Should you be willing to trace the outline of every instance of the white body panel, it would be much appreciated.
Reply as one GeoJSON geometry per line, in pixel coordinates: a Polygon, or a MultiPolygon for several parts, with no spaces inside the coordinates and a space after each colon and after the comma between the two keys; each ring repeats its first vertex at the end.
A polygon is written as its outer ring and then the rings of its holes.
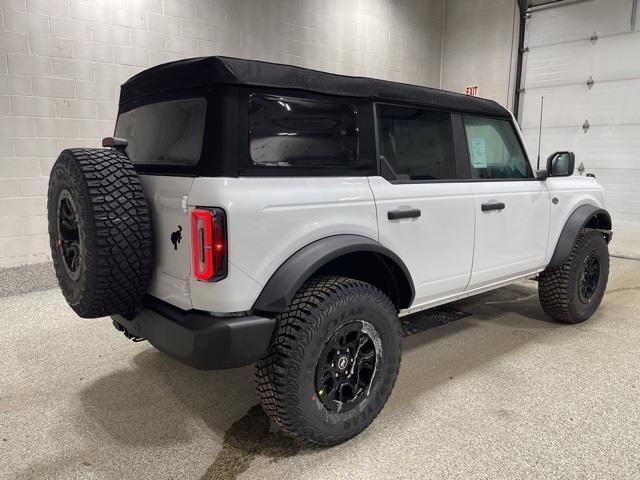
{"type": "Polygon", "coordinates": [[[375,197],[377,206],[380,243],[395,253],[404,261],[412,276],[415,288],[415,303],[420,304],[465,290],[470,278],[473,254],[475,220],[473,207],[474,201],[470,183],[428,183],[392,184],[381,177],[370,177],[370,184],[375,197]],[[421,209],[420,218],[393,220],[386,218],[389,210],[421,209]]]}
{"type": "Polygon", "coordinates": [[[476,234],[472,274],[468,288],[472,289],[528,273],[537,269],[544,263],[548,240],[550,199],[545,181],[487,181],[470,183],[475,199],[476,225],[476,234]],[[484,204],[501,202],[505,204],[504,210],[482,211],[480,207],[484,204]]]}
{"type": "Polygon", "coordinates": [[[298,250],[310,243],[328,236],[340,234],[355,234],[378,240],[376,211],[372,193],[366,177],[287,177],[211,178],[201,177],[195,179],[189,198],[189,206],[214,206],[223,208],[227,214],[229,274],[224,280],[217,282],[201,282],[191,279],[190,286],[193,308],[221,313],[245,311],[250,309],[260,293],[262,287],[281,264],[298,250]]]}
{"type": "Polygon", "coordinates": [[[139,175],[151,212],[153,231],[153,251],[154,265],[149,292],[156,297],[183,309],[188,309],[192,308],[189,286],[189,281],[191,274],[190,233],[189,213],[187,207],[187,199],[194,179],[189,177],[160,176],[152,175],[139,175]],[[171,239],[172,234],[179,230],[182,238],[175,249],[171,239]]]}
{"type": "Polygon", "coordinates": [[[416,293],[412,306],[400,313],[407,314],[492,289],[535,274],[543,269],[549,261],[566,220],[578,206],[588,204],[604,207],[602,189],[594,179],[585,177],[551,178],[546,181],[472,182],[392,184],[381,177],[305,178],[254,177],[250,178],[165,177],[142,175],[142,181],[153,211],[155,267],[149,293],[184,310],[191,308],[223,314],[249,311],[270,277],[295,252],[313,242],[332,235],[345,234],[359,235],[378,241],[401,258],[411,274],[416,293]],[[191,274],[190,213],[194,207],[223,207],[227,216],[228,254],[228,276],[219,282],[197,282],[191,274]],[[387,220],[388,210],[419,208],[422,216],[416,219],[387,220]],[[503,211],[481,212],[481,204],[494,201],[504,202],[507,207],[503,211]],[[182,225],[182,239],[175,249],[169,238],[182,225]],[[559,199],[557,204],[550,203],[553,196],[559,199]]]}
{"type": "Polygon", "coordinates": [[[549,238],[546,255],[543,263],[545,265],[550,261],[562,230],[572,212],[579,207],[583,205],[593,205],[601,208],[606,209],[603,187],[592,177],[564,177],[548,178],[545,182],[552,198],[558,198],[557,204],[552,203],[550,211],[549,234],[549,238]]]}
{"type": "MultiPolygon", "coordinates": [[[[533,12],[527,24],[525,46],[529,49],[524,58],[521,125],[530,153],[537,152],[540,109],[540,99],[544,95],[544,110],[541,149],[542,161],[556,150],[570,150],[576,153],[576,168],[583,162],[586,172],[594,173],[607,192],[608,205],[616,232],[612,244],[614,250],[622,254],[640,255],[640,190],[637,186],[640,181],[640,169],[637,158],[640,147],[640,96],[636,94],[640,86],[640,34],[631,28],[632,1],[628,0],[593,0],[588,2],[569,3],[533,12]],[[590,126],[585,132],[582,127],[586,120],[590,126]],[[590,77],[594,82],[590,89],[587,82],[590,77]],[[598,38],[591,41],[594,31],[598,38]]],[[[636,24],[640,26],[640,9],[636,14],[636,24]]]]}
{"type": "Polygon", "coordinates": [[[411,313],[499,287],[542,271],[549,262],[566,221],[575,209],[584,204],[605,208],[603,189],[595,179],[587,177],[564,177],[525,181],[492,181],[391,183],[381,177],[249,177],[231,178],[187,177],[140,175],[151,209],[154,228],[154,270],[150,290],[151,294],[182,309],[197,309],[221,315],[249,311],[272,275],[294,253],[313,242],[333,235],[348,234],[374,239],[401,258],[408,269],[415,287],[414,302],[401,315],[411,313]],[[217,207],[225,210],[227,219],[228,277],[216,282],[196,281],[191,274],[190,212],[196,207],[217,207]],[[420,218],[390,220],[387,216],[389,210],[421,209],[420,218]],[[482,203],[504,202],[504,210],[482,212],[482,203]],[[175,249],[170,237],[181,226],[182,239],[175,249]]]}

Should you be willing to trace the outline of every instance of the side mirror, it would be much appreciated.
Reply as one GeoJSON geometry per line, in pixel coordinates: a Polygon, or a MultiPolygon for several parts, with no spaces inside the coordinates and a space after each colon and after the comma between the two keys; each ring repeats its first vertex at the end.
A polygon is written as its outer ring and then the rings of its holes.
{"type": "Polygon", "coordinates": [[[573,152],[563,151],[556,152],[549,156],[547,160],[547,172],[550,177],[569,176],[573,174],[575,165],[575,155],[573,152]]]}

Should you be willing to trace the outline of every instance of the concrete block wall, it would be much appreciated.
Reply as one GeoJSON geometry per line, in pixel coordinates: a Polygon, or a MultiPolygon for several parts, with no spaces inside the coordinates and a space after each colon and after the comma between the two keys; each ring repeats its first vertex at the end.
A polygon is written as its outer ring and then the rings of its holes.
{"type": "Polygon", "coordinates": [[[362,75],[438,87],[440,76],[444,0],[0,0],[0,267],[44,261],[50,258],[46,222],[46,196],[48,175],[55,158],[62,149],[73,146],[98,146],[101,138],[112,133],[116,114],[119,85],[134,74],[153,65],[187,57],[220,54],[287,63],[349,75],[362,75]]]}
{"type": "Polygon", "coordinates": [[[462,93],[467,85],[479,85],[479,95],[496,101],[507,108],[513,110],[513,105],[517,60],[517,47],[519,23],[519,9],[515,0],[446,0],[444,16],[444,32],[441,88],[462,93]]]}

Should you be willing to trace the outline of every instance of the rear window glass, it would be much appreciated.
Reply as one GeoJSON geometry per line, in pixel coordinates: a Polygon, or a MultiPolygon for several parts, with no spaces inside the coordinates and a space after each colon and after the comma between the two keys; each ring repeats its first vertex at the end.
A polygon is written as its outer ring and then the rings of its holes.
{"type": "Polygon", "coordinates": [[[355,167],[358,160],[358,135],[356,106],[352,105],[281,96],[253,94],[250,98],[249,125],[250,149],[250,158],[253,165],[261,167],[292,167],[325,168],[355,167]]]}
{"type": "Polygon", "coordinates": [[[116,126],[115,136],[128,140],[127,153],[132,161],[137,164],[155,164],[188,166],[196,164],[200,158],[203,144],[206,112],[206,100],[201,98],[160,102],[139,107],[119,115],[116,126]]]}

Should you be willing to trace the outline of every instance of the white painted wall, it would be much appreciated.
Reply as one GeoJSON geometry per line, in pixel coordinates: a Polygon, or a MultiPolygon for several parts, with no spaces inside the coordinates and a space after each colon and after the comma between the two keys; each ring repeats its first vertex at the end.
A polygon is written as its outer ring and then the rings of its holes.
{"type": "Polygon", "coordinates": [[[220,54],[294,64],[343,74],[368,76],[438,87],[441,66],[443,0],[0,0],[0,267],[42,261],[50,258],[46,230],[46,194],[49,170],[58,153],[69,146],[98,146],[101,138],[113,132],[119,85],[129,77],[152,65],[187,57],[220,54]]]}
{"type": "Polygon", "coordinates": [[[479,85],[479,96],[492,99],[513,111],[513,103],[515,83],[519,21],[519,12],[516,0],[446,0],[444,15],[444,34],[441,88],[464,94],[466,85],[479,85]]]}

